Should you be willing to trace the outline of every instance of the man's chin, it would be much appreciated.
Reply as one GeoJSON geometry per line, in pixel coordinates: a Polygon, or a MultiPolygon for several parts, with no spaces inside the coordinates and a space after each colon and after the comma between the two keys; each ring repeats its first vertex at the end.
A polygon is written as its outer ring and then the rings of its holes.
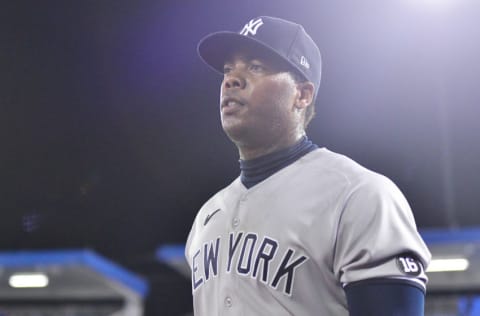
{"type": "Polygon", "coordinates": [[[222,122],[222,127],[227,136],[229,137],[231,141],[235,143],[242,142],[243,142],[248,135],[248,130],[245,125],[240,122],[233,122],[231,121],[225,122],[226,121],[222,122]]]}
{"type": "Polygon", "coordinates": [[[237,128],[226,128],[224,127],[223,129],[225,133],[229,138],[232,142],[236,142],[240,141],[244,138],[243,136],[244,132],[241,129],[237,128]]]}

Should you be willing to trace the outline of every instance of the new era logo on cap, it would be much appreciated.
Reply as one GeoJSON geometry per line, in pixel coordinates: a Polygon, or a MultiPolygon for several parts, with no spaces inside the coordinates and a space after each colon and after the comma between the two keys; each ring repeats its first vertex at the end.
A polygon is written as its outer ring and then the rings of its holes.
{"type": "Polygon", "coordinates": [[[310,68],[310,65],[307,60],[305,56],[301,56],[300,63],[303,66],[308,69],[310,68]]]}
{"type": "Polygon", "coordinates": [[[250,34],[252,35],[256,35],[256,33],[259,28],[259,27],[263,25],[263,22],[261,18],[257,19],[253,19],[249,21],[250,22],[246,24],[240,32],[241,35],[245,35],[246,36],[250,34]]]}

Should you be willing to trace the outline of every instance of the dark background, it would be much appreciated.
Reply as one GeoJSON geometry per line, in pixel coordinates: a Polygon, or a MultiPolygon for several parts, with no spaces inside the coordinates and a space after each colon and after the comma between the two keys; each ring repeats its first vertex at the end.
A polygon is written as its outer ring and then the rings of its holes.
{"type": "Polygon", "coordinates": [[[145,277],[150,283],[151,291],[147,301],[147,315],[180,315],[191,310],[190,282],[154,259],[155,249],[163,244],[184,243],[196,212],[205,200],[239,174],[236,150],[223,133],[219,123],[218,99],[220,78],[206,67],[196,55],[196,43],[207,33],[223,29],[240,30],[250,19],[259,15],[273,15],[302,23],[321,48],[323,60],[323,76],[317,104],[317,115],[308,131],[309,137],[319,145],[347,155],[364,165],[393,179],[409,199],[420,229],[435,228],[456,229],[480,225],[480,146],[479,142],[480,60],[480,5],[473,0],[317,1],[168,1],[86,0],[82,1],[4,1],[0,8],[0,228],[0,250],[90,248],[145,277]]]}

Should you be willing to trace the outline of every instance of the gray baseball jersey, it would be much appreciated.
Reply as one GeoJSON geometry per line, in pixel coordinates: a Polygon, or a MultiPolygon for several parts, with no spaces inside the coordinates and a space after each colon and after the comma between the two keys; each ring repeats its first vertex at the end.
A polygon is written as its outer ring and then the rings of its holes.
{"type": "Polygon", "coordinates": [[[331,152],[323,147],[313,151],[249,189],[244,186],[238,178],[205,203],[197,215],[188,238],[185,253],[191,270],[194,311],[196,316],[231,315],[333,315],[337,316],[348,315],[346,298],[343,287],[349,283],[372,278],[399,278],[412,280],[424,287],[427,280],[424,270],[430,259],[430,253],[418,233],[410,207],[401,192],[390,180],[359,165],[347,157],[331,152]]]}

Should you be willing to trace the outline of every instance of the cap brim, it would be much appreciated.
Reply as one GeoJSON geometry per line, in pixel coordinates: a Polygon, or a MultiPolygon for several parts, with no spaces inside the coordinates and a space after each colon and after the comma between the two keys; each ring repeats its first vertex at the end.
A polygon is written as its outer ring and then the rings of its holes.
{"type": "Polygon", "coordinates": [[[197,49],[199,55],[205,63],[219,73],[223,73],[224,64],[230,56],[231,57],[232,53],[240,51],[253,51],[270,56],[276,61],[292,68],[296,68],[289,61],[279,54],[272,48],[265,44],[253,38],[233,32],[223,31],[210,34],[200,40],[197,49]]]}

